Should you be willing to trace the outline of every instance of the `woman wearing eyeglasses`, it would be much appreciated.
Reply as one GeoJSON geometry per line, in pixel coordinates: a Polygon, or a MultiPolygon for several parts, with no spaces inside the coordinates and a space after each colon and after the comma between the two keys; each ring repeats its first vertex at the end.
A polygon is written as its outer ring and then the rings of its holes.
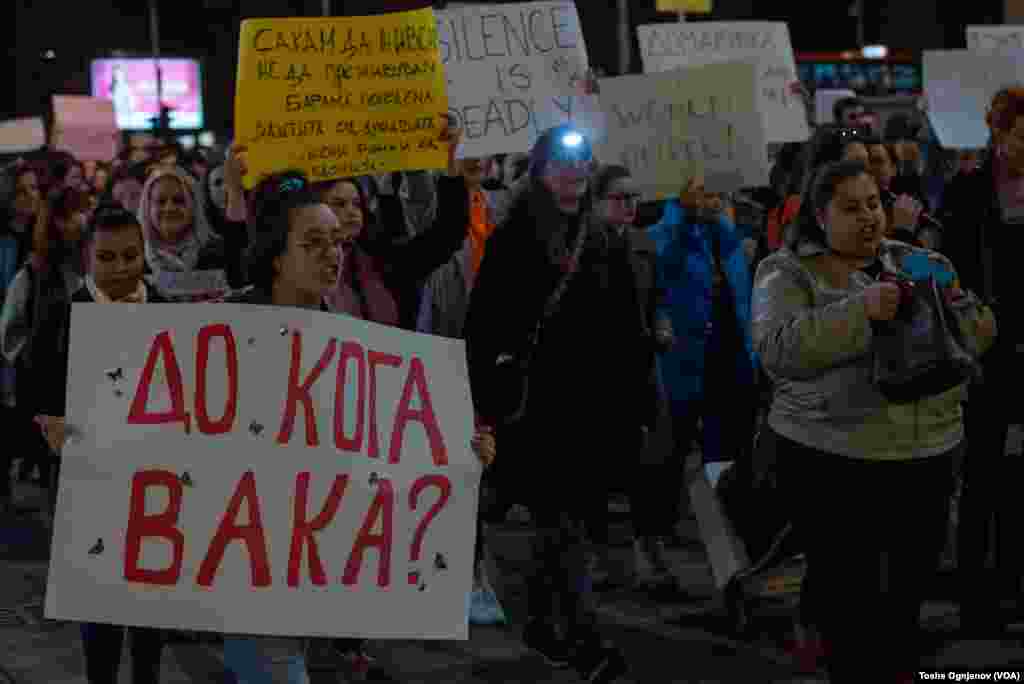
{"type": "Polygon", "coordinates": [[[610,249],[627,253],[621,261],[631,269],[635,286],[620,294],[630,298],[649,335],[638,339],[633,351],[644,364],[650,388],[647,395],[659,399],[658,420],[639,461],[629,468],[627,489],[634,532],[634,580],[639,586],[650,588],[681,584],[681,580],[667,558],[664,539],[673,535],[675,519],[670,502],[679,499],[679,491],[652,490],[653,484],[665,482],[662,471],[671,454],[671,438],[664,392],[661,386],[656,354],[669,351],[674,341],[671,323],[667,316],[659,315],[664,294],[657,277],[657,253],[655,244],[646,230],[636,228],[638,206],[642,197],[628,168],[617,165],[600,167],[593,179],[595,215],[609,227],[610,249]]]}
{"type": "Polygon", "coordinates": [[[643,372],[643,359],[630,351],[643,333],[637,307],[622,295],[633,287],[632,278],[608,249],[607,227],[593,215],[590,187],[593,161],[590,144],[568,125],[545,130],[531,151],[528,177],[510,199],[506,215],[489,240],[471,297],[465,332],[474,404],[484,419],[510,434],[524,445],[513,460],[528,486],[522,490],[537,526],[533,549],[535,564],[527,583],[529,617],[524,632],[524,643],[553,667],[575,666],[586,682],[613,682],[626,670],[623,653],[605,642],[598,628],[592,580],[588,567],[589,535],[607,534],[607,481],[609,470],[631,467],[630,456],[641,447],[642,426],[651,424],[654,401],[638,400],[650,389],[643,372]],[[530,350],[529,391],[524,395],[508,379],[508,365],[530,350]]]}

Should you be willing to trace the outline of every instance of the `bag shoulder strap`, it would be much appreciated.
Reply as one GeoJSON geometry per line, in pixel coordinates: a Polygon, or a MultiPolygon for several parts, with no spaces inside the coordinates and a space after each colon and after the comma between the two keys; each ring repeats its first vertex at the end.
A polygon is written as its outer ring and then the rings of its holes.
{"type": "Polygon", "coordinates": [[[579,228],[566,271],[560,278],[555,288],[547,299],[543,312],[536,325],[530,340],[531,351],[539,341],[540,334],[544,324],[555,312],[570,282],[579,269],[579,264],[583,249],[588,233],[588,223],[587,219],[581,219],[579,228]]]}

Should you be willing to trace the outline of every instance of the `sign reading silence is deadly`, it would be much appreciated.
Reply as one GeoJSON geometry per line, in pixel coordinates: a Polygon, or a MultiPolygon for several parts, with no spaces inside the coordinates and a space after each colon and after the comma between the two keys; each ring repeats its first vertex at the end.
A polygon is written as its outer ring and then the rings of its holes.
{"type": "Polygon", "coordinates": [[[474,157],[528,151],[543,130],[570,120],[592,135],[602,127],[600,106],[596,96],[587,92],[588,59],[575,3],[563,1],[534,2],[452,8],[437,13],[442,58],[447,76],[450,112],[465,132],[459,156],[474,157]]]}
{"type": "Polygon", "coordinates": [[[473,417],[463,343],[314,311],[224,304],[99,305],[78,303],[72,308],[67,420],[72,439],[64,448],[45,615],[52,619],[270,635],[388,638],[468,638],[466,598],[471,589],[480,465],[471,450],[473,417]],[[118,345],[109,344],[110,331],[117,329],[118,345]]]}
{"type": "Polygon", "coordinates": [[[447,152],[440,140],[441,117],[448,108],[435,16],[429,9],[367,17],[255,19],[242,21],[239,54],[235,119],[238,139],[249,145],[249,188],[264,174],[285,169],[303,170],[315,181],[351,176],[381,174],[396,171],[446,168],[447,152]]]}

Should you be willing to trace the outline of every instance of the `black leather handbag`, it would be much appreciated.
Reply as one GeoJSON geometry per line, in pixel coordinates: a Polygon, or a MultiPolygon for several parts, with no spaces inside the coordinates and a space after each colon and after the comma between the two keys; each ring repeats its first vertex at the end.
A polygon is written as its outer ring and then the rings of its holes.
{"type": "MultiPolygon", "coordinates": [[[[873,334],[874,368],[874,381],[881,394],[892,403],[907,404],[948,391],[979,376],[980,366],[977,361],[968,351],[957,322],[957,316],[933,275],[925,280],[911,281],[903,280],[898,283],[903,293],[898,315],[893,321],[876,326],[873,334]]],[[[886,273],[881,278],[892,280],[886,273]]]]}

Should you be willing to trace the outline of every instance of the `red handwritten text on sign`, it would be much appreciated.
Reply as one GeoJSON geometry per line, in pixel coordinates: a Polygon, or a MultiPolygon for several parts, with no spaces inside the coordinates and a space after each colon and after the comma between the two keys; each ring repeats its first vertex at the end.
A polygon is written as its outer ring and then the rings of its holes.
{"type": "MultiPolygon", "coordinates": [[[[330,339],[312,370],[301,379],[303,344],[301,332],[295,331],[292,335],[289,381],[283,391],[285,405],[276,441],[283,446],[291,441],[299,408],[303,412],[306,444],[312,448],[320,445],[315,409],[311,391],[338,356],[334,408],[334,447],[342,451],[362,452],[368,422],[367,457],[380,458],[377,412],[378,366],[401,368],[405,362],[401,356],[363,348],[358,342],[349,341],[339,344],[337,339],[330,339]],[[356,427],[351,437],[344,434],[344,399],[347,382],[357,383],[356,427]]],[[[198,429],[205,435],[225,434],[233,430],[238,411],[238,361],[237,346],[230,325],[221,323],[203,327],[199,332],[196,347],[195,412],[198,429]],[[225,344],[228,397],[222,416],[214,421],[209,417],[206,394],[209,367],[211,340],[221,338],[225,344]]],[[[185,406],[184,380],[170,332],[164,331],[154,336],[127,418],[127,424],[144,425],[179,423],[190,433],[192,415],[185,406]],[[158,363],[162,362],[172,407],[162,412],[149,411],[149,401],[158,363]]],[[[410,359],[404,385],[394,418],[388,452],[388,463],[400,464],[406,429],[410,423],[419,423],[426,432],[434,466],[448,466],[448,453],[432,402],[426,370],[422,360],[414,356],[410,359]],[[420,408],[412,408],[417,399],[420,408]]]]}

